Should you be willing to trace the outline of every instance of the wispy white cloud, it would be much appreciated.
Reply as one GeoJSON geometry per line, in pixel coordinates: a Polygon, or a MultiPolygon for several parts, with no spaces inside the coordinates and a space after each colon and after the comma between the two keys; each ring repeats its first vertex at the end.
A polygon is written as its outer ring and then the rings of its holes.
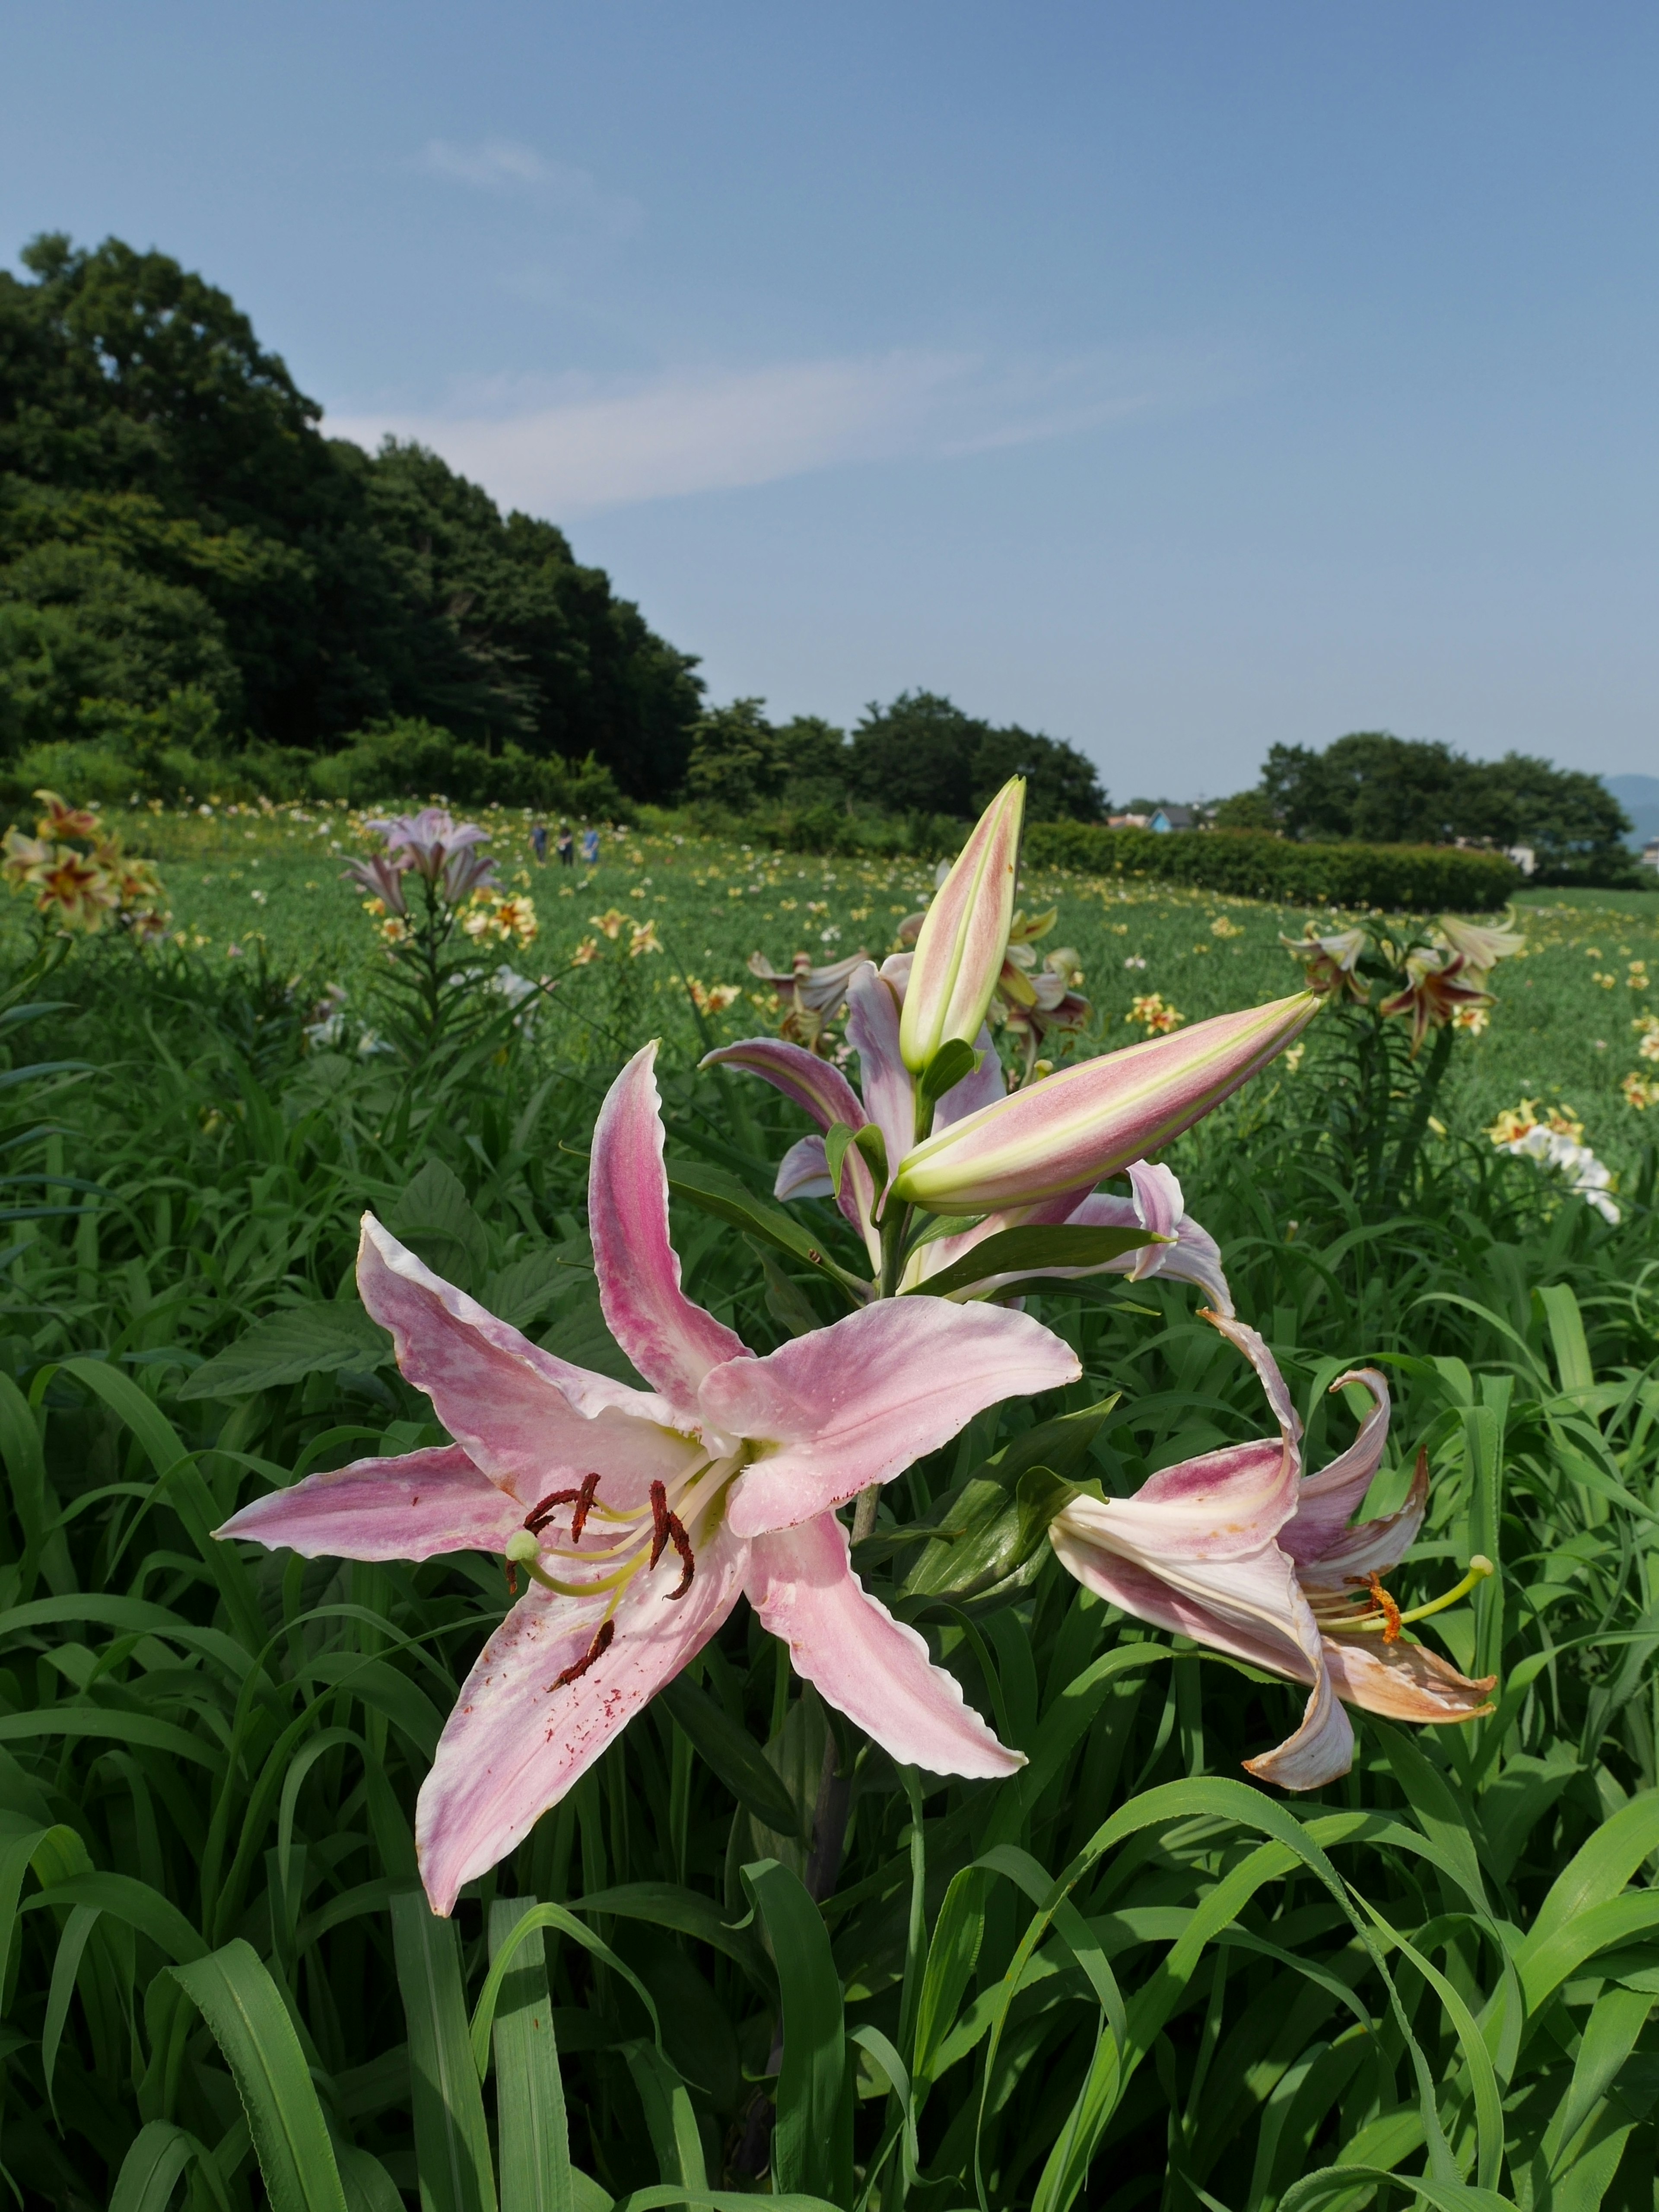
{"type": "Polygon", "coordinates": [[[642,214],[637,201],[608,191],[586,169],[549,158],[530,145],[510,138],[488,137],[471,144],[436,138],[427,142],[415,165],[429,176],[498,196],[533,197],[586,228],[607,236],[626,236],[639,228],[642,214]]]}
{"type": "Polygon", "coordinates": [[[1055,363],[994,363],[966,353],[898,351],[882,355],[788,362],[744,369],[683,370],[631,381],[570,378],[549,385],[507,379],[469,387],[442,411],[330,416],[327,431],[372,447],[386,434],[429,446],[506,505],[568,517],[616,506],[762,483],[853,462],[958,455],[1072,434],[1171,404],[1194,404],[1231,380],[1198,365],[1097,356],[1055,363]]]}

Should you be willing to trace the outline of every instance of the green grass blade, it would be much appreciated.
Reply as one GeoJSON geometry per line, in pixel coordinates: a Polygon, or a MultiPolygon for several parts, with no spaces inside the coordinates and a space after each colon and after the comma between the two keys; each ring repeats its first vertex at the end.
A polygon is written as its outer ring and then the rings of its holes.
{"type": "Polygon", "coordinates": [[[496,1899],[491,1906],[489,1929],[491,1961],[511,1961],[497,1996],[493,2028],[501,2212],[574,2212],[566,2108],[540,1933],[534,1930],[535,1940],[510,1948],[523,1917],[518,1900],[496,1899]]]}
{"type": "Polygon", "coordinates": [[[288,2009],[270,1974],[250,1946],[240,1937],[199,1961],[167,1969],[201,2012],[236,2081],[272,2212],[345,2212],[344,2196],[324,2115],[288,2009]]]}
{"type": "Polygon", "coordinates": [[[778,1972],[783,2026],[783,2051],[775,2098],[776,2117],[773,2137],[773,2179],[781,2191],[805,2191],[844,2204],[850,2194],[852,2174],[851,2107],[842,1991],[821,1912],[799,1878],[774,1859],[744,1867],[741,1879],[765,1922],[778,1972]]]}
{"type": "Polygon", "coordinates": [[[396,1966],[407,2025],[413,2089],[416,2147],[423,2206],[429,2212],[495,2212],[495,2190],[479,2075],[470,2046],[458,1932],[453,1923],[432,1915],[422,1892],[414,1888],[393,1897],[392,1910],[396,1966]]]}

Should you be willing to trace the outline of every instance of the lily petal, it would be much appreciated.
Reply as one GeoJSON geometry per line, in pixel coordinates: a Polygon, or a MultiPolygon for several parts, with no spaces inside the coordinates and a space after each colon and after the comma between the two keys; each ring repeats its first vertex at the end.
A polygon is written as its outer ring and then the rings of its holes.
{"type": "Polygon", "coordinates": [[[435,1759],[417,1802],[416,1838],[422,1876],[434,1911],[447,1916],[461,1888],[514,1848],[544,1810],[559,1801],[647,1701],[691,1659],[726,1620],[740,1592],[748,1549],[721,1531],[698,1549],[696,1578],[684,1601],[666,1601],[678,1565],[671,1558],[654,1576],[641,1574],[615,1608],[613,1640],[587,1670],[561,1686],[556,1677],[584,1659],[606,1613],[604,1596],[572,1601],[533,1586],[486,1644],[441,1734],[435,1759]]]}
{"type": "Polygon", "coordinates": [[[1331,1395],[1354,1382],[1368,1390],[1374,1403],[1351,1445],[1318,1473],[1305,1477],[1299,1490],[1296,1516],[1283,1532],[1283,1547],[1301,1567],[1317,1567],[1328,1548],[1336,1544],[1364,1498],[1382,1461],[1389,1428],[1390,1402],[1387,1381],[1378,1370],[1370,1368],[1347,1371],[1330,1385],[1331,1395]]]}
{"type": "MultiPolygon", "coordinates": [[[[1375,1517],[1340,1530],[1324,1540],[1317,1557],[1300,1568],[1306,1585],[1343,1589],[1351,1577],[1362,1581],[1372,1574],[1385,1576],[1401,1563],[1416,1540],[1425,1515],[1429,1489],[1427,1452],[1420,1450],[1406,1504],[1393,1515],[1375,1517]]],[[[1280,1535],[1286,1550],[1297,1525],[1294,1519],[1280,1535]]]]}
{"type": "Polygon", "coordinates": [[[833,1064],[799,1047],[778,1039],[753,1038],[714,1049],[705,1055],[699,1066],[729,1065],[759,1075],[811,1115],[823,1131],[839,1121],[856,1130],[865,1126],[866,1113],[846,1077],[833,1064]]]}
{"type": "Polygon", "coordinates": [[[461,1446],[452,1444],[393,1457],[367,1459],[337,1470],[319,1474],[250,1503],[213,1533],[217,1538],[246,1540],[293,1550],[307,1559],[320,1556],[362,1560],[422,1560],[444,1553],[475,1549],[500,1553],[525,1516],[521,1502],[489,1480],[461,1446]]]}
{"type": "Polygon", "coordinates": [[[1318,1009],[1318,998],[1304,992],[1273,1004],[1230,1014],[1068,1067],[932,1135],[904,1156],[893,1182],[897,1196],[940,1212],[977,1212],[1024,1203],[1067,1189],[1082,1190],[1166,1144],[1200,1119],[1293,1040],[1318,1009]]]}
{"type": "Polygon", "coordinates": [[[733,1531],[745,1538],[799,1525],[852,1498],[867,1485],[887,1481],[957,1432],[974,1415],[1006,1397],[1057,1388],[1078,1378],[1081,1366],[1067,1345],[1023,1313],[921,1297],[880,1301],[764,1357],[715,1369],[703,1382],[700,1403],[705,1420],[720,1431],[759,1442],[760,1450],[733,1486],[727,1514],[733,1531]]]}
{"type": "Polygon", "coordinates": [[[358,1282],[367,1310],[392,1334],[399,1368],[409,1381],[430,1397],[440,1419],[489,1478],[512,1493],[523,1512],[568,1480],[598,1471],[620,1505],[643,1500],[653,1478],[672,1482],[702,1456],[695,1444],[669,1426],[675,1416],[665,1401],[554,1358],[431,1272],[371,1216],[364,1216],[358,1261],[358,1282]]]}
{"type": "Polygon", "coordinates": [[[1381,1637],[1326,1638],[1326,1659],[1334,1687],[1343,1699],[1384,1717],[1416,1724],[1458,1723],[1491,1711],[1490,1696],[1498,1678],[1467,1679],[1427,1646],[1401,1639],[1388,1644],[1381,1637]]]}
{"type": "Polygon", "coordinates": [[[880,1128],[891,1171],[915,1142],[915,1104],[913,1079],[899,1054],[899,1031],[902,989],[867,962],[854,973],[848,990],[847,1040],[860,1054],[861,1089],[866,1112],[880,1128]]]}
{"type": "Polygon", "coordinates": [[[689,1413],[696,1406],[698,1386],[712,1367],[750,1355],[734,1333],[684,1296],[681,1288],[679,1262],[669,1238],[667,1182],[663,1164],[664,1133],[653,1066],[657,1047],[653,1041],[635,1054],[615,1080],[600,1109],[593,1133],[589,1195],[589,1221],[602,1310],[612,1334],[643,1376],[679,1411],[689,1413]]]}
{"type": "Polygon", "coordinates": [[[923,1637],[893,1616],[864,1589],[851,1568],[848,1534],[832,1515],[824,1514],[800,1526],[755,1541],[747,1581],[750,1600],[765,1627],[789,1645],[792,1668],[898,1760],[937,1773],[976,1778],[1006,1777],[1026,1763],[1022,1753],[1005,1748],[981,1716],[968,1705],[954,1676],[933,1664],[923,1637]]]}
{"type": "Polygon", "coordinates": [[[1340,1698],[1328,1667],[1320,1668],[1297,1731],[1273,1750],[1243,1762],[1247,1771],[1289,1791],[1307,1791],[1320,1788],[1347,1773],[1352,1766],[1354,1739],[1352,1723],[1340,1698]]]}
{"type": "Polygon", "coordinates": [[[781,1201],[797,1198],[832,1196],[834,1191],[828,1169],[823,1137],[810,1135],[799,1139],[783,1154],[775,1178],[774,1195],[781,1201]]]}

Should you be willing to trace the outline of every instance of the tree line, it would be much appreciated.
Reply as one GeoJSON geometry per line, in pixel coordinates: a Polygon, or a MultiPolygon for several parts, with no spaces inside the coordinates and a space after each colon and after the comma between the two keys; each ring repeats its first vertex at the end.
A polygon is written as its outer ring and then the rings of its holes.
{"type": "Polygon", "coordinates": [[[1212,817],[1219,827],[1270,829],[1299,840],[1377,844],[1464,844],[1531,850],[1537,872],[1547,878],[1617,881],[1635,875],[1624,841],[1632,826],[1623,807],[1596,776],[1512,750],[1490,763],[1471,759],[1442,742],[1406,739],[1387,732],[1352,732],[1321,750],[1278,744],[1270,747],[1257,785],[1220,803],[1212,817]]]}

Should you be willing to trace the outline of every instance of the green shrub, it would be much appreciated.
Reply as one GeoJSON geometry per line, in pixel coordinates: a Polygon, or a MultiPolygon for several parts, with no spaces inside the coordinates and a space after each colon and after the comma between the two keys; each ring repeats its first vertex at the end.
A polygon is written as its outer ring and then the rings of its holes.
{"type": "Polygon", "coordinates": [[[363,804],[394,796],[424,799],[439,793],[462,805],[500,804],[597,818],[613,818],[623,811],[623,798],[611,773],[589,755],[580,763],[531,756],[509,741],[495,754],[420,719],[391,718],[361,731],[343,751],[309,761],[309,788],[321,795],[363,804]]]}
{"type": "Polygon", "coordinates": [[[1486,910],[1502,907],[1523,881],[1517,869],[1499,854],[1457,848],[1303,843],[1249,830],[1172,834],[1065,823],[1033,824],[1027,831],[1024,854],[1031,865],[1064,866],[1097,875],[1138,874],[1242,896],[1395,910],[1486,910]]]}

